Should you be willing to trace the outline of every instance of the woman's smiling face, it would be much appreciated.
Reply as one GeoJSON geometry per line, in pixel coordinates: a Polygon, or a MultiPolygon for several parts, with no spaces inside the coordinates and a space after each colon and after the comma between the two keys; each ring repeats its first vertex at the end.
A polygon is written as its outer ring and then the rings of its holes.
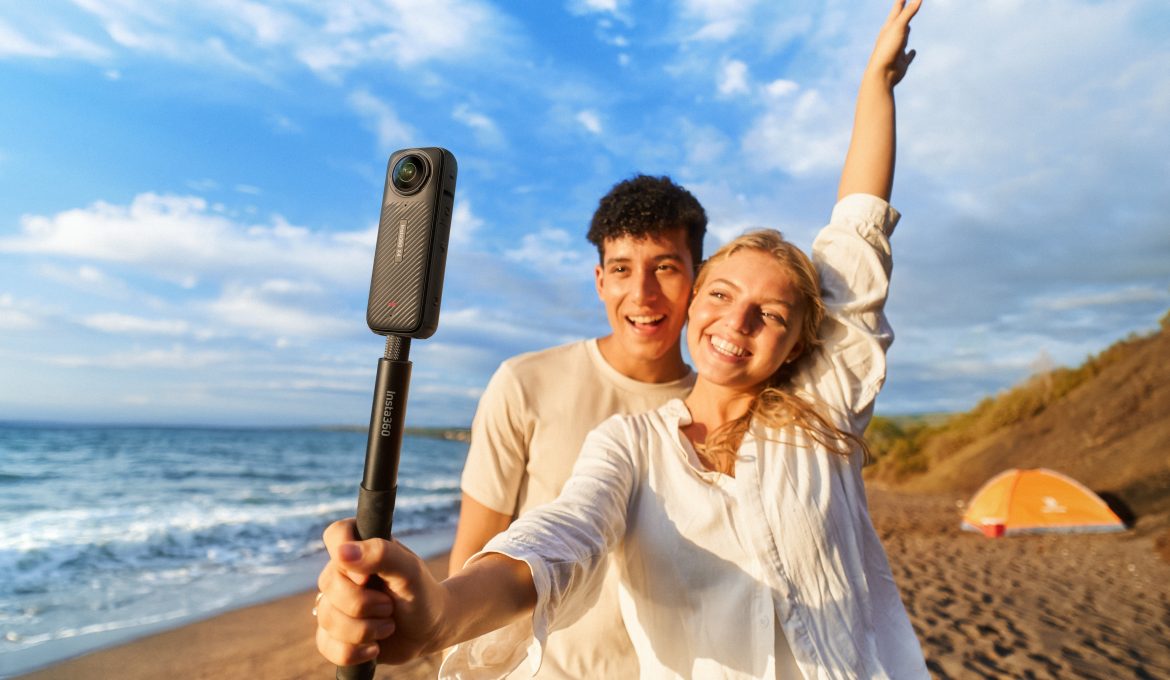
{"type": "Polygon", "coordinates": [[[691,358],[699,375],[713,384],[745,391],[757,391],[790,358],[795,359],[800,353],[801,324],[804,316],[803,301],[790,273],[769,252],[753,249],[742,249],[719,261],[709,264],[689,309],[686,337],[691,358]]]}

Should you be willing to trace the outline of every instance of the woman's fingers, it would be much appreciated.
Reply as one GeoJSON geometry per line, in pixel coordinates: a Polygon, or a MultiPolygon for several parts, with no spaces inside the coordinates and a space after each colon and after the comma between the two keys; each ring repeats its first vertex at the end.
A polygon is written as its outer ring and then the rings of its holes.
{"type": "Polygon", "coordinates": [[[323,538],[326,548],[332,556],[336,547],[343,543],[356,540],[356,525],[353,518],[336,521],[329,525],[325,530],[323,534],[323,538]]]}
{"type": "Polygon", "coordinates": [[[908,3],[903,0],[896,0],[888,20],[896,19],[907,25],[916,14],[922,5],[922,0],[911,0],[908,3]]]}
{"type": "Polygon", "coordinates": [[[318,626],[316,633],[316,643],[319,653],[330,662],[338,666],[348,666],[360,664],[376,658],[380,650],[379,646],[374,643],[359,645],[350,644],[334,639],[325,628],[318,626]]]}
{"type": "Polygon", "coordinates": [[[908,5],[909,16],[907,17],[907,21],[913,18],[919,10],[922,4],[922,0],[912,0],[908,5]]]}
{"type": "MultiPolygon", "coordinates": [[[[338,560],[338,551],[344,546],[357,540],[356,525],[354,519],[351,518],[335,522],[326,528],[323,535],[323,540],[330,556],[336,563],[338,560]]],[[[369,572],[364,573],[342,569],[342,572],[356,584],[363,585],[369,580],[369,572]]]]}
{"type": "Polygon", "coordinates": [[[319,629],[326,631],[329,637],[339,642],[356,646],[364,645],[382,640],[390,636],[395,631],[395,622],[390,616],[368,617],[353,617],[333,605],[327,595],[319,601],[317,618],[319,629]]]}
{"type": "Polygon", "coordinates": [[[352,618],[388,618],[393,615],[394,605],[392,597],[380,588],[365,587],[356,583],[347,575],[339,570],[332,560],[318,577],[318,588],[333,608],[352,618]]]}
{"type": "Polygon", "coordinates": [[[887,17],[886,23],[893,22],[901,13],[905,5],[905,0],[894,0],[890,12],[887,17]]]}

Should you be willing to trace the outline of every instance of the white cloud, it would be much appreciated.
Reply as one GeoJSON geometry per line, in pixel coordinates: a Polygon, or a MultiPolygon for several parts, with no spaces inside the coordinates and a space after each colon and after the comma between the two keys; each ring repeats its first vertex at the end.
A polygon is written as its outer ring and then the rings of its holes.
{"type": "Polygon", "coordinates": [[[575,267],[585,272],[585,266],[594,260],[593,253],[571,246],[579,241],[562,229],[544,229],[535,234],[530,233],[523,236],[519,248],[505,251],[505,257],[512,261],[528,264],[542,270],[554,268],[575,267]]]}
{"type": "Polygon", "coordinates": [[[259,195],[263,192],[260,188],[246,184],[236,184],[234,188],[236,192],[249,195],[259,195]]]}
{"type": "Polygon", "coordinates": [[[36,269],[38,276],[46,280],[58,282],[76,289],[82,289],[90,293],[97,293],[120,296],[126,292],[127,287],[124,281],[95,266],[87,264],[74,267],[64,267],[53,264],[41,264],[36,269]]]}
{"type": "Polygon", "coordinates": [[[606,13],[613,14],[617,13],[622,3],[618,0],[571,0],[568,4],[569,10],[575,14],[600,13],[606,13]]]}
{"type": "Polygon", "coordinates": [[[726,42],[751,25],[748,19],[753,8],[756,4],[756,0],[687,0],[681,3],[680,12],[684,21],[698,27],[690,32],[689,40],[696,41],[726,42]]]}
{"type": "Polygon", "coordinates": [[[78,270],[78,278],[83,282],[103,285],[109,283],[111,280],[106,274],[97,268],[90,266],[81,266],[78,270]]]}
{"type": "Polygon", "coordinates": [[[503,136],[499,128],[493,120],[484,114],[471,110],[467,104],[459,104],[453,111],[452,116],[455,120],[468,126],[474,131],[479,142],[486,146],[496,147],[503,144],[503,136]]]}
{"type": "Polygon", "coordinates": [[[186,321],[174,319],[150,319],[119,313],[91,314],[82,319],[82,324],[87,327],[107,333],[126,334],[172,335],[186,335],[190,330],[190,326],[186,321]]]}
{"type": "Polygon", "coordinates": [[[38,35],[32,39],[0,17],[0,58],[13,57],[38,58],[75,58],[94,61],[102,60],[109,57],[109,50],[75,34],[51,27],[36,31],[38,35]]]}
{"type": "Polygon", "coordinates": [[[363,245],[365,234],[321,233],[289,224],[277,215],[266,225],[245,225],[209,211],[206,200],[196,197],[146,193],[138,195],[127,207],[98,202],[86,208],[68,210],[52,216],[25,215],[21,219],[22,235],[0,239],[0,252],[53,255],[136,266],[164,280],[190,286],[202,278],[236,275],[287,277],[290,273],[355,287],[364,286],[372,253],[363,245]]]}
{"type": "Polygon", "coordinates": [[[260,286],[260,292],[282,295],[299,294],[317,294],[323,292],[322,288],[319,284],[309,281],[295,281],[287,279],[271,279],[263,282],[260,286]]]}
{"type": "Polygon", "coordinates": [[[569,0],[566,7],[570,13],[577,16],[587,16],[594,15],[598,16],[597,27],[599,33],[604,33],[612,30],[614,22],[619,22],[627,26],[632,26],[634,21],[629,10],[629,0],[569,0]]]}
{"type": "Polygon", "coordinates": [[[737,60],[727,60],[723,63],[717,86],[718,91],[720,95],[727,96],[746,94],[750,93],[750,88],[747,63],[737,60]]]}
{"type": "Polygon", "coordinates": [[[414,389],[414,393],[421,395],[425,394],[430,396],[462,399],[469,400],[478,400],[483,394],[483,388],[475,387],[465,387],[437,384],[432,382],[428,382],[414,389]]]}
{"type": "Polygon", "coordinates": [[[724,42],[735,36],[739,32],[741,25],[739,21],[734,19],[723,19],[710,22],[702,26],[691,35],[690,39],[694,41],[701,41],[724,42]]]}
{"type": "Polygon", "coordinates": [[[51,12],[27,11],[26,26],[17,27],[0,21],[0,56],[69,57],[93,61],[109,59],[120,50],[186,64],[235,71],[264,82],[273,82],[280,72],[305,66],[327,80],[335,81],[348,70],[368,64],[391,63],[402,70],[433,62],[459,62],[492,54],[507,55],[515,44],[507,18],[489,4],[476,0],[418,2],[411,0],[355,0],[343,3],[304,3],[293,0],[266,2],[214,0],[198,3],[134,3],[121,0],[75,0],[74,5],[86,15],[81,28],[102,31],[109,44],[97,44],[74,33],[54,28],[58,22],[51,12]]]}
{"type": "Polygon", "coordinates": [[[484,224],[484,220],[473,213],[470,200],[463,198],[456,199],[452,220],[449,241],[452,245],[461,246],[469,244],[484,224]]]}
{"type": "Polygon", "coordinates": [[[2,19],[0,19],[0,57],[10,57],[14,56],[27,57],[51,57],[56,56],[54,50],[30,40],[2,19]]]}
{"type": "Polygon", "coordinates": [[[582,110],[576,114],[575,118],[577,122],[589,132],[595,135],[601,135],[603,132],[602,124],[599,116],[596,111],[590,110],[582,110]]]}
{"type": "Polygon", "coordinates": [[[515,340],[522,339],[533,330],[501,318],[498,314],[492,314],[481,308],[470,307],[442,312],[441,323],[447,335],[454,335],[461,332],[472,333],[480,337],[489,338],[509,338],[515,340]]]}
{"type": "Polygon", "coordinates": [[[795,176],[839,171],[848,145],[852,109],[838,102],[828,102],[815,90],[806,90],[798,96],[767,100],[764,114],[756,118],[742,139],[742,148],[748,160],[757,168],[780,170],[795,176]]]}
{"type": "Polygon", "coordinates": [[[919,51],[898,105],[916,125],[914,133],[905,135],[907,149],[916,162],[928,162],[936,170],[999,181],[1002,177],[1021,177],[1036,169],[1056,170],[1076,177],[1150,143],[1166,150],[1165,121],[1170,119],[1170,41],[1135,29],[1146,12],[1153,12],[1148,3],[1130,1],[1105,3],[1035,2],[1021,12],[992,4],[950,3],[939,9],[946,14],[934,18],[924,9],[925,27],[916,27],[912,40],[919,51]],[[996,47],[974,62],[969,55],[980,46],[978,36],[995,36],[996,47]]]}
{"type": "Polygon", "coordinates": [[[1170,290],[1149,285],[1144,286],[1129,286],[1113,290],[1080,293],[1074,292],[1052,296],[1043,296],[1032,301],[1040,309],[1054,311],[1064,311],[1092,307],[1109,306],[1149,302],[1164,303],[1170,300],[1170,290]]]}
{"type": "Polygon", "coordinates": [[[76,209],[63,212],[52,218],[25,215],[20,219],[26,238],[0,241],[0,248],[11,251],[46,252],[117,261],[138,261],[167,256],[164,250],[173,248],[174,255],[184,259],[208,256],[218,240],[230,230],[231,226],[225,219],[207,214],[205,200],[196,197],[164,196],[153,194],[141,194],[126,208],[102,202],[96,203],[86,210],[76,209]]]}
{"type": "Polygon", "coordinates": [[[794,81],[783,79],[778,79],[765,86],[764,91],[768,96],[776,98],[782,98],[798,90],[799,86],[794,81]]]}
{"type": "Polygon", "coordinates": [[[133,350],[102,355],[64,355],[47,357],[43,359],[48,364],[70,368],[94,367],[120,369],[174,369],[177,365],[186,369],[201,368],[228,363],[239,359],[239,355],[229,352],[210,350],[191,350],[182,345],[176,345],[165,349],[149,349],[137,348],[133,350]]]}
{"type": "Polygon", "coordinates": [[[40,321],[31,313],[16,303],[12,295],[6,293],[0,296],[0,330],[13,331],[28,330],[40,327],[40,321]]]}
{"type": "Polygon", "coordinates": [[[718,171],[727,163],[730,140],[719,128],[712,125],[700,125],[685,119],[679,126],[682,140],[685,145],[685,165],[681,173],[686,177],[699,179],[709,177],[712,170],[718,171]]]}
{"type": "Polygon", "coordinates": [[[186,186],[194,191],[203,192],[207,192],[217,190],[220,186],[218,182],[209,178],[199,178],[201,179],[190,180],[186,182],[186,186]]]}
{"type": "Polygon", "coordinates": [[[516,314],[505,309],[463,308],[442,312],[441,325],[445,338],[471,339],[472,344],[462,345],[465,356],[455,359],[459,354],[455,346],[443,348],[428,348],[436,358],[449,362],[457,360],[469,365],[485,361],[493,370],[500,359],[484,352],[484,348],[502,344],[523,346],[531,348],[552,346],[580,338],[567,336],[562,330],[546,327],[535,328],[527,321],[520,320],[524,313],[516,314]]]}
{"type": "Polygon", "coordinates": [[[1139,312],[1166,305],[1155,297],[1170,278],[1170,241],[1166,237],[1165,159],[1170,156],[1170,139],[1163,130],[1170,117],[1170,44],[1151,27],[1150,17],[1167,14],[1164,4],[1130,1],[1111,3],[1035,2],[1025,8],[1008,3],[947,3],[926,8],[917,19],[911,43],[920,52],[898,93],[899,143],[897,199],[913,195],[912,214],[928,215],[929,229],[902,231],[908,253],[923,253],[900,281],[913,295],[904,312],[920,323],[962,316],[969,323],[999,321],[1020,332],[1013,318],[1024,318],[1050,338],[1071,333],[1102,341],[1101,327],[1133,327],[1139,312]],[[971,291],[970,303],[955,308],[948,290],[971,291]],[[971,54],[983,54],[987,36],[995,36],[997,47],[973,62],[971,54]],[[1069,327],[1084,320],[1088,328],[1069,327]]]}
{"type": "Polygon", "coordinates": [[[416,134],[412,127],[402,121],[392,106],[365,90],[357,90],[348,97],[349,104],[363,119],[367,127],[374,132],[381,150],[387,152],[400,147],[408,146],[416,134]]]}
{"type": "Polygon", "coordinates": [[[363,45],[353,40],[340,38],[333,44],[312,44],[299,48],[297,52],[298,59],[324,79],[334,82],[338,81],[337,71],[349,70],[359,65],[362,59],[363,45]]]}
{"type": "Polygon", "coordinates": [[[417,2],[410,0],[391,0],[367,2],[327,3],[314,6],[321,15],[313,19],[314,29],[298,36],[298,57],[314,71],[326,78],[335,77],[336,73],[368,63],[391,62],[402,70],[431,62],[462,61],[484,57],[497,49],[506,54],[508,45],[515,45],[506,21],[491,5],[473,0],[449,0],[442,2],[417,2]]]}
{"type": "Polygon", "coordinates": [[[220,3],[224,10],[231,13],[228,18],[234,18],[245,26],[248,33],[261,45],[278,45],[297,38],[303,30],[302,22],[291,14],[265,4],[236,0],[220,3]]]}
{"type": "Polygon", "coordinates": [[[379,225],[375,224],[363,231],[345,232],[331,234],[332,240],[347,247],[355,246],[372,254],[376,246],[379,225]]]}
{"type": "Polygon", "coordinates": [[[488,4],[464,0],[419,3],[413,0],[388,0],[385,7],[382,3],[361,4],[357,12],[350,12],[330,4],[330,13],[326,21],[326,29],[355,32],[364,28],[376,34],[368,43],[376,54],[387,56],[401,67],[407,67],[431,60],[461,59],[491,44],[502,20],[488,4]]]}
{"type": "Polygon", "coordinates": [[[170,5],[159,3],[132,3],[113,0],[75,0],[76,6],[92,15],[115,45],[133,53],[189,64],[204,64],[218,68],[226,67],[262,80],[269,80],[269,73],[236,54],[236,48],[224,42],[225,22],[218,19],[212,6],[170,5]]]}
{"type": "Polygon", "coordinates": [[[301,126],[287,116],[282,114],[272,114],[268,119],[270,125],[274,131],[284,134],[293,134],[303,132],[301,126]]]}
{"type": "Polygon", "coordinates": [[[233,285],[227,288],[218,299],[208,303],[207,308],[212,317],[220,322],[236,328],[262,332],[268,335],[322,338],[343,336],[351,332],[355,326],[350,319],[314,312],[297,306],[298,300],[277,299],[280,295],[270,295],[274,291],[243,286],[233,285]]]}

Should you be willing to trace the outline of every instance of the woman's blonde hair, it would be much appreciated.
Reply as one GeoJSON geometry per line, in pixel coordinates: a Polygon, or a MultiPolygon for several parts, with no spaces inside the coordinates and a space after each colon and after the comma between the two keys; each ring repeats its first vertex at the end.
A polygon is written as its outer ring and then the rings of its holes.
{"type": "Polygon", "coordinates": [[[723,425],[708,436],[705,448],[709,461],[734,461],[740,442],[754,421],[766,427],[778,429],[790,427],[803,429],[816,441],[835,453],[847,455],[858,446],[868,459],[868,448],[860,437],[837,428],[821,411],[823,407],[793,393],[791,380],[802,361],[806,361],[822,344],[819,332],[825,313],[817,271],[809,257],[797,247],[784,239],[780,232],[772,229],[761,229],[748,232],[724,245],[702,264],[694,288],[696,295],[702,287],[713,264],[722,261],[743,250],[754,250],[770,254],[790,276],[799,298],[798,312],[800,323],[799,354],[785,361],[766,382],[763,389],[753,399],[746,414],[723,425]]]}

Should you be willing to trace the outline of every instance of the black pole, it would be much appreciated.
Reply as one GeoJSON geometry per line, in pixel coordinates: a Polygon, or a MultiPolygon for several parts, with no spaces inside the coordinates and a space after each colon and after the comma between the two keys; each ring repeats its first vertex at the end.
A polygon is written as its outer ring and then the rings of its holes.
{"type": "MultiPolygon", "coordinates": [[[[362,540],[373,538],[390,539],[405,418],[407,398],[412,364],[408,359],[410,338],[387,335],[385,358],[379,360],[377,370],[366,453],[365,468],[359,492],[356,519],[357,539],[362,540]]],[[[335,680],[373,680],[376,668],[376,659],[354,666],[338,666],[335,680]]],[[[366,587],[378,587],[380,582],[375,576],[366,587]]]]}

